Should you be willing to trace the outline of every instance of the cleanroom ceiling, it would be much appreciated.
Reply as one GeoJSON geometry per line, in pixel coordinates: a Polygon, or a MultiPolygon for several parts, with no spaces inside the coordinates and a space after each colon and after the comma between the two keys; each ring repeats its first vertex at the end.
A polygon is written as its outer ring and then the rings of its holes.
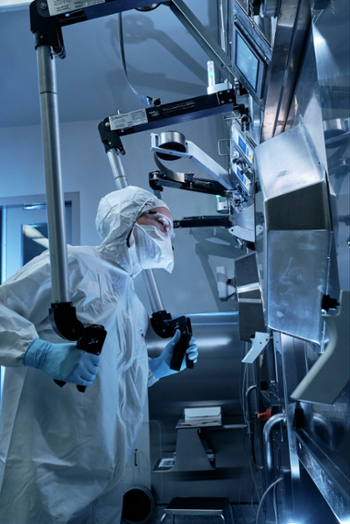
{"type": "MultiPolygon", "coordinates": [[[[59,108],[61,122],[92,120],[101,120],[120,111],[125,112],[144,106],[127,85],[121,66],[117,14],[107,17],[91,20],[63,28],[63,35],[66,51],[66,59],[56,59],[59,108]]],[[[163,103],[189,98],[206,93],[207,79],[206,63],[208,59],[205,53],[173,14],[168,7],[162,5],[149,13],[132,10],[123,13],[125,51],[130,81],[142,94],[153,97],[160,97],[163,103]]],[[[30,30],[29,7],[15,10],[0,10],[0,128],[35,125],[40,124],[40,115],[36,55],[33,36],[30,30]]],[[[217,19],[217,2],[210,0],[187,0],[187,5],[214,37],[218,39],[217,19]]]]}

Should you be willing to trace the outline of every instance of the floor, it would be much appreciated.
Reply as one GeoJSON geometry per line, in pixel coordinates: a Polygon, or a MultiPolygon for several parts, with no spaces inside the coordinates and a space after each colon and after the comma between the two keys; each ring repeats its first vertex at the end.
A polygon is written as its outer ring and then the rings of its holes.
{"type": "MultiPolygon", "coordinates": [[[[232,514],[230,509],[228,509],[225,515],[226,521],[227,524],[255,524],[257,506],[245,505],[232,505],[232,514]],[[233,515],[233,521],[231,520],[233,515]]],[[[175,516],[175,524],[222,524],[222,519],[218,517],[188,516],[175,516]]],[[[164,506],[156,506],[156,507],[150,519],[144,524],[159,524],[164,512],[164,506]]],[[[167,516],[164,521],[164,524],[171,524],[171,517],[167,516]]],[[[122,524],[128,524],[124,520],[122,524]]]]}

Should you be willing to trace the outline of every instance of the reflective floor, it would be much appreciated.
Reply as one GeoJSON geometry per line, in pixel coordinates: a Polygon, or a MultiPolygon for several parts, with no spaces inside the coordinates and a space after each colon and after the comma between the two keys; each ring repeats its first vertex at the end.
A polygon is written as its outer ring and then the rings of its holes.
{"type": "MultiPolygon", "coordinates": [[[[228,524],[255,524],[257,506],[245,505],[231,505],[232,513],[229,508],[225,514],[226,522],[228,524]]],[[[189,516],[175,516],[175,524],[222,524],[222,519],[219,517],[189,516]]],[[[148,520],[147,524],[159,524],[164,513],[164,506],[157,506],[154,511],[152,517],[148,520]]],[[[163,522],[166,524],[171,524],[171,516],[167,516],[163,522]]],[[[124,520],[121,524],[127,524],[124,520]]]]}

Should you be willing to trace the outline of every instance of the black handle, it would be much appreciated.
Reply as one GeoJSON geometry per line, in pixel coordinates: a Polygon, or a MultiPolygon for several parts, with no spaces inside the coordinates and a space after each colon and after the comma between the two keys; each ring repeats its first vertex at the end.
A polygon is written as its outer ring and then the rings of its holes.
{"type": "MultiPolygon", "coordinates": [[[[77,342],[77,348],[85,351],[92,354],[99,355],[101,354],[103,345],[107,334],[103,326],[94,324],[90,324],[85,327],[82,335],[77,342]]],[[[78,392],[85,392],[87,386],[77,385],[78,392]]],[[[66,384],[64,381],[54,379],[55,383],[62,387],[66,384]]]]}
{"type": "Polygon", "coordinates": [[[54,382],[61,387],[63,387],[66,383],[66,382],[54,379],[54,382]]]}
{"type": "Polygon", "coordinates": [[[175,347],[173,355],[170,366],[171,369],[178,371],[180,370],[185,354],[186,356],[186,367],[190,369],[194,368],[194,362],[188,358],[186,354],[186,350],[188,349],[190,340],[192,336],[191,322],[190,319],[183,316],[173,320],[173,324],[174,330],[179,329],[181,333],[181,336],[179,341],[175,347]]]}

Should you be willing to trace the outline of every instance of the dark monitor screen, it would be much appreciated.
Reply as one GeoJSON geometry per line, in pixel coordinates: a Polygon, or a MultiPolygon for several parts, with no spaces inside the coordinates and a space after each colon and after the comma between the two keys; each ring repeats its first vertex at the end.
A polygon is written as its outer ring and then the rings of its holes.
{"type": "Polygon", "coordinates": [[[258,71],[259,65],[259,61],[248,45],[238,32],[236,30],[236,65],[252,87],[255,91],[257,88],[258,71]]]}

